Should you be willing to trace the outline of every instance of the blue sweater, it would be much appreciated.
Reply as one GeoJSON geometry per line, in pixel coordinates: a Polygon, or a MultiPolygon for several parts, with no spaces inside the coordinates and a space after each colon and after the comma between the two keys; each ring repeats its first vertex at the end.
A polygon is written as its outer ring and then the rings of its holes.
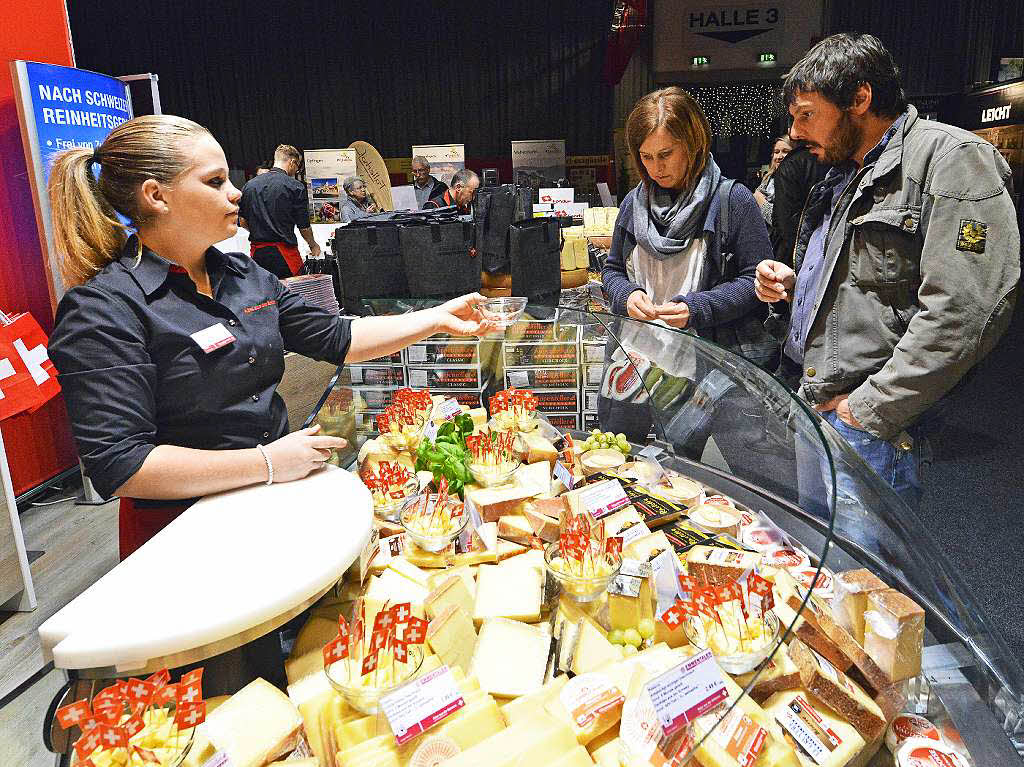
{"type": "MultiPolygon", "coordinates": [[[[729,230],[727,242],[736,260],[733,279],[721,281],[721,238],[717,230],[721,199],[717,192],[711,202],[703,230],[711,234],[707,255],[708,262],[701,274],[701,283],[694,292],[674,297],[673,301],[686,303],[690,311],[690,327],[703,336],[713,335],[713,328],[738,320],[748,314],[765,315],[765,306],[755,296],[754,281],[757,265],[761,260],[773,258],[773,254],[766,225],[752,193],[738,182],[732,188],[729,199],[729,230]]],[[[622,203],[615,224],[610,252],[602,273],[604,288],[612,302],[613,313],[627,315],[626,302],[632,291],[643,289],[626,276],[626,261],[636,244],[633,228],[633,213],[637,192],[636,188],[628,193],[622,203]]]]}

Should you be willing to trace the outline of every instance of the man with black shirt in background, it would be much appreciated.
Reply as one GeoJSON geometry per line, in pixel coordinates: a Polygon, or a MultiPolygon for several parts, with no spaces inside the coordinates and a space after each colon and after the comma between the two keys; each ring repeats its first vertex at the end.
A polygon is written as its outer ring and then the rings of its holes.
{"type": "Polygon", "coordinates": [[[422,209],[428,201],[440,197],[448,190],[448,185],[431,175],[429,162],[424,156],[416,156],[412,158],[411,168],[413,179],[413,186],[418,208],[422,209]]]}
{"type": "Polygon", "coordinates": [[[320,248],[314,239],[310,224],[306,186],[295,178],[301,165],[301,154],[293,146],[281,144],[275,151],[273,167],[267,172],[252,179],[244,186],[239,206],[239,225],[249,230],[250,252],[255,262],[282,279],[297,275],[303,266],[294,231],[296,227],[309,246],[311,258],[320,258],[320,248]]]}

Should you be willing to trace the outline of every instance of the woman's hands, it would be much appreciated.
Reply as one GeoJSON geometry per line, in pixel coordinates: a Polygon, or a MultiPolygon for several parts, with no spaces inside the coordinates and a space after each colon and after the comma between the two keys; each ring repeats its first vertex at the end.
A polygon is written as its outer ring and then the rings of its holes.
{"type": "Polygon", "coordinates": [[[303,478],[316,469],[320,468],[330,458],[332,450],[345,447],[347,443],[343,438],[328,436],[318,436],[321,426],[317,425],[291,433],[271,443],[264,448],[272,462],[275,482],[286,482],[303,478]]]}
{"type": "Polygon", "coordinates": [[[636,290],[628,296],[626,308],[629,316],[636,319],[648,321],[661,320],[670,326],[677,328],[684,328],[688,326],[690,313],[688,306],[683,302],[669,302],[659,305],[654,304],[644,290],[636,290]]]}
{"type": "Polygon", "coordinates": [[[438,327],[437,332],[444,332],[459,336],[478,335],[483,335],[498,328],[496,322],[486,314],[482,306],[487,299],[482,294],[472,293],[453,299],[435,308],[426,310],[435,314],[438,327]]]}

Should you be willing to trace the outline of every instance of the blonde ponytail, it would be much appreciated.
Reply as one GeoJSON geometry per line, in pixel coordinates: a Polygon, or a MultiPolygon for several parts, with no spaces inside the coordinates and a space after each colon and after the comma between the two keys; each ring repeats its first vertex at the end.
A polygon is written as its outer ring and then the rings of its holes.
{"type": "Polygon", "coordinates": [[[168,185],[190,166],[191,148],[190,141],[209,132],[203,126],[184,118],[168,115],[147,115],[126,122],[114,129],[98,149],[76,148],[58,154],[53,163],[48,188],[56,247],[61,256],[61,276],[67,288],[85,283],[117,257],[127,238],[127,229],[117,217],[118,212],[136,226],[146,222],[139,206],[138,191],[144,181],[152,179],[168,185]],[[92,172],[94,162],[100,165],[99,180],[92,172]]]}
{"type": "Polygon", "coordinates": [[[48,188],[52,217],[55,245],[62,258],[60,267],[62,280],[67,288],[83,284],[96,274],[118,254],[126,239],[126,231],[109,202],[100,194],[92,171],[93,150],[85,148],[76,148],[60,153],[53,162],[48,188]]]}

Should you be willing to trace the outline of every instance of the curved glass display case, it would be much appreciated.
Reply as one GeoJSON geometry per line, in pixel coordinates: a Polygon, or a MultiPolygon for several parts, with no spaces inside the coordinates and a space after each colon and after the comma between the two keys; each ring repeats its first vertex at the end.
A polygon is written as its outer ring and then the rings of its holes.
{"type": "MultiPolygon", "coordinates": [[[[804,765],[852,765],[893,762],[871,717],[860,713],[882,711],[887,726],[897,712],[925,715],[948,742],[978,765],[1017,764],[1024,749],[1024,672],[922,522],[858,457],[842,437],[778,380],[741,357],[690,334],[666,327],[602,313],[529,306],[522,320],[501,333],[485,339],[432,338],[390,358],[342,368],[310,420],[352,441],[353,447],[339,462],[350,465],[360,444],[374,435],[375,417],[398,387],[424,388],[472,408],[486,407],[493,393],[509,387],[532,390],[549,435],[571,434],[579,450],[594,429],[627,437],[631,460],[639,455],[652,473],[638,480],[666,487],[664,472],[694,480],[704,487],[703,505],[666,525],[650,528],[664,531],[682,565],[695,549],[751,550],[764,555],[753,570],[775,576],[774,609],[782,628],[759,672],[734,676],[742,690],[690,728],[693,750],[730,742],[745,714],[791,747],[804,765]],[[844,761],[836,744],[818,754],[801,693],[824,678],[839,679],[834,688],[853,682],[859,693],[822,692],[842,731],[817,723],[840,741],[848,730],[863,743],[844,761]],[[767,723],[752,715],[748,699],[755,700],[767,723]],[[704,511],[710,499],[712,508],[733,507],[726,515],[704,511]]],[[[367,301],[372,314],[393,314],[426,307],[429,301],[367,301]]],[[[769,763],[768,750],[751,754],[751,764],[769,763]]]]}

